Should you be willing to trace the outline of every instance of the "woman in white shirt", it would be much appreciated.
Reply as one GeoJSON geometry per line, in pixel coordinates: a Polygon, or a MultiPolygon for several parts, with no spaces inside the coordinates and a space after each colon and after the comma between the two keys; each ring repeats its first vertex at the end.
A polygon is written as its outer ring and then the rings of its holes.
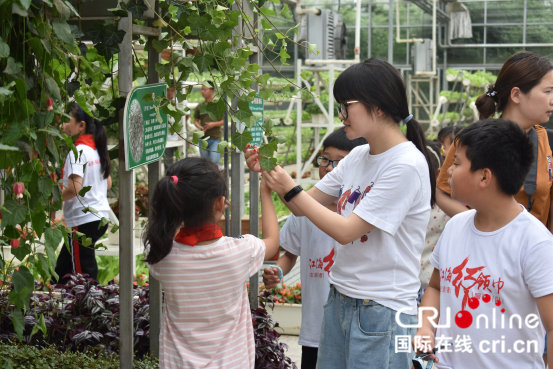
{"type": "Polygon", "coordinates": [[[70,121],[63,126],[64,132],[70,136],[78,136],[75,144],[77,151],[77,158],[71,149],[68,154],[62,171],[63,187],[62,196],[65,225],[73,231],[68,234],[69,245],[64,245],[57,260],[55,270],[62,284],[69,280],[68,274],[85,274],[97,281],[98,270],[94,248],[96,241],[107,231],[107,225],[100,227],[100,218],[109,216],[109,205],[107,199],[107,190],[111,188],[110,163],[107,147],[107,135],[105,129],[98,120],[85,113],[78,104],[74,103],[72,107],[70,121]],[[84,234],[86,238],[90,238],[92,243],[85,247],[76,232],[84,234]],[[91,187],[82,197],[78,193],[87,186],[91,187]],[[97,213],[89,211],[83,212],[86,207],[94,209],[97,213]]]}
{"type": "MultiPolygon", "coordinates": [[[[430,167],[424,132],[409,112],[405,87],[398,71],[388,63],[374,58],[347,68],[337,79],[334,88],[334,95],[339,104],[340,118],[344,123],[348,139],[365,137],[369,144],[355,148],[335,169],[306,194],[280,166],[263,174],[272,190],[278,193],[296,216],[305,216],[319,228],[337,241],[335,260],[329,275],[331,290],[324,311],[323,324],[316,368],[409,368],[411,364],[410,341],[404,341],[416,333],[417,311],[416,298],[420,285],[419,276],[420,262],[431,206],[434,202],[435,174],[430,167]],[[335,201],[338,205],[338,214],[325,207],[335,201]],[[401,124],[407,124],[406,136],[398,129],[401,124]]],[[[261,170],[257,151],[247,150],[247,160],[251,170],[261,170]]]]}

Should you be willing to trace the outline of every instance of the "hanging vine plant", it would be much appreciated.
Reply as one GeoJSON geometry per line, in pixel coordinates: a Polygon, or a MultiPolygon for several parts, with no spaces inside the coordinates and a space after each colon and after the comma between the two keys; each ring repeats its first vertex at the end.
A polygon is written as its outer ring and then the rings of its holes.
{"type": "MultiPolygon", "coordinates": [[[[62,208],[60,174],[66,153],[71,150],[78,156],[73,138],[64,134],[60,124],[68,120],[66,105],[74,100],[89,114],[98,117],[113,136],[118,132],[118,112],[124,105],[126,97],[118,94],[115,66],[125,32],[118,29],[118,21],[130,13],[136,23],[144,23],[140,19],[149,6],[142,0],[130,0],[109,11],[116,17],[95,25],[87,34],[95,46],[89,46],[78,41],[85,35],[78,26],[67,23],[70,17],[78,17],[78,1],[60,0],[0,0],[0,179],[5,201],[1,207],[0,248],[11,251],[12,259],[0,259],[0,277],[3,287],[10,285],[11,315],[15,330],[21,340],[25,324],[23,310],[28,310],[30,297],[35,288],[34,279],[40,275],[46,281],[55,276],[56,250],[63,240],[68,241],[68,230],[62,223],[53,219],[52,213],[62,208]],[[12,282],[7,283],[7,273],[15,259],[24,262],[12,275],[12,282]]],[[[279,50],[276,57],[280,66],[286,64],[289,57],[285,48],[292,40],[298,26],[286,32],[277,31],[275,37],[263,43],[260,34],[263,30],[275,29],[274,20],[277,16],[292,17],[286,4],[278,13],[255,1],[251,2],[251,13],[244,8],[243,2],[208,0],[191,2],[164,0],[159,3],[162,12],[155,12],[155,25],[162,28],[163,39],[153,41],[153,47],[159,52],[180,43],[185,54],[171,52],[168,63],[157,63],[155,69],[168,83],[173,78],[179,86],[191,76],[207,73],[221,99],[201,105],[202,113],[207,113],[215,121],[221,119],[225,109],[237,130],[230,142],[221,142],[217,150],[244,148],[253,138],[249,131],[259,118],[250,110],[248,103],[257,95],[252,85],[270,86],[269,73],[259,74],[260,65],[247,62],[254,51],[262,52],[278,73],[277,61],[267,58],[267,52],[279,50]],[[253,12],[258,15],[259,22],[253,22],[253,12]]],[[[272,135],[273,120],[266,120],[262,127],[270,140],[260,148],[262,167],[270,171],[276,164],[273,154],[285,137],[272,135]]],[[[154,101],[156,110],[161,110],[179,121],[187,112],[179,108],[165,96],[147,97],[154,101]]],[[[290,81],[279,93],[267,88],[259,92],[260,97],[271,102],[292,97],[294,82],[290,81]]],[[[207,142],[201,139],[203,133],[197,132],[191,137],[182,137],[194,144],[206,147],[207,142]]],[[[135,52],[135,77],[147,76],[135,52]]],[[[37,329],[46,330],[43,319],[37,315],[37,329]]],[[[179,100],[185,100],[192,89],[176,94],[179,100]]],[[[77,232],[84,246],[90,245],[92,241],[77,232]]],[[[314,53],[315,45],[305,44],[306,51],[314,53]]],[[[83,204],[86,212],[98,213],[95,209],[83,204]]],[[[91,188],[83,188],[79,194],[80,199],[91,188]]],[[[178,123],[170,128],[180,133],[178,123]]],[[[102,227],[110,221],[105,218],[101,218],[102,227]]]]}

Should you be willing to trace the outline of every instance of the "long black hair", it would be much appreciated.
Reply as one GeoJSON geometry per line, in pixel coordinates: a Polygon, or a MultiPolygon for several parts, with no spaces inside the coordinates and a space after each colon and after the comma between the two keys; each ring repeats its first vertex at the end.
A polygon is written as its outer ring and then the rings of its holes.
{"type": "Polygon", "coordinates": [[[111,172],[111,165],[107,147],[107,134],[105,129],[98,119],[92,117],[83,111],[79,104],[75,102],[71,110],[71,113],[77,122],[85,121],[86,125],[85,133],[93,135],[99,157],[100,157],[101,169],[104,179],[108,178],[111,172]]]}
{"type": "MultiPolygon", "coordinates": [[[[405,86],[399,72],[391,64],[379,59],[371,58],[363,62],[351,66],[341,73],[334,85],[334,96],[338,102],[344,102],[348,100],[356,100],[362,103],[371,113],[379,109],[398,124],[410,115],[405,86]]],[[[435,204],[435,196],[436,178],[426,146],[426,139],[424,131],[418,122],[412,118],[406,123],[407,127],[406,137],[421,151],[428,163],[431,189],[431,205],[435,204]]]]}
{"type": "Polygon", "coordinates": [[[150,212],[145,232],[143,238],[145,246],[149,245],[150,249],[146,256],[145,261],[151,264],[158,263],[170,253],[174,236],[178,229],[182,227],[196,227],[215,222],[213,211],[214,202],[223,196],[227,197],[228,190],[225,181],[216,164],[205,158],[186,158],[175,163],[167,171],[166,176],[159,181],[156,185],[150,206],[150,212]],[[177,185],[171,176],[176,176],[178,180],[177,185]]]}

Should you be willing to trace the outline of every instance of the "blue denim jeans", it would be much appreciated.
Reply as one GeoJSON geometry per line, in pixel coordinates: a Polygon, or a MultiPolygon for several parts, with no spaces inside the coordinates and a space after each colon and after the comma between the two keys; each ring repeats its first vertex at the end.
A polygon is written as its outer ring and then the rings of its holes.
{"type": "MultiPolygon", "coordinates": [[[[324,316],[317,361],[317,369],[411,369],[414,354],[411,348],[410,352],[396,352],[396,336],[411,336],[407,345],[411,347],[411,339],[416,333],[417,328],[402,328],[396,321],[396,311],[370,300],[356,299],[340,294],[332,284],[328,300],[324,307],[324,316]]],[[[399,319],[402,323],[416,326],[418,316],[401,314],[399,319]]]]}
{"type": "Polygon", "coordinates": [[[208,158],[213,162],[218,165],[219,165],[220,159],[220,155],[217,151],[218,145],[221,141],[221,140],[212,139],[208,139],[207,142],[208,143],[207,150],[201,149],[200,150],[200,156],[206,158],[208,158]],[[212,151],[207,151],[210,150],[212,151]]]}

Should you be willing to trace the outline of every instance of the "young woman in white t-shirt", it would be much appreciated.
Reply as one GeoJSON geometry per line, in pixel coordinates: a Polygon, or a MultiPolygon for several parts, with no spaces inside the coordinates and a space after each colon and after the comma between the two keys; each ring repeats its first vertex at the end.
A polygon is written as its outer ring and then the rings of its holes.
{"type": "MultiPolygon", "coordinates": [[[[389,63],[374,58],[347,68],[337,79],[334,88],[334,95],[339,104],[340,119],[343,120],[348,139],[365,137],[369,144],[355,148],[339,165],[306,194],[280,166],[263,174],[272,190],[278,193],[296,216],[305,216],[319,228],[336,240],[336,260],[330,271],[331,290],[325,307],[317,368],[406,368],[411,366],[409,344],[404,337],[417,331],[397,322],[416,325],[416,300],[420,282],[418,278],[426,228],[434,199],[435,173],[430,170],[424,132],[409,113],[405,88],[399,72],[389,63]],[[325,207],[334,202],[338,204],[338,215],[325,207]],[[399,130],[399,124],[407,124],[407,136],[399,130]],[[401,309],[406,313],[396,314],[401,309]]],[[[249,168],[260,172],[259,156],[256,150],[246,150],[249,168]]]]}
{"type": "Polygon", "coordinates": [[[101,217],[109,217],[109,206],[107,198],[107,190],[111,188],[110,163],[107,147],[107,135],[105,129],[98,120],[85,113],[78,104],[74,103],[72,107],[70,121],[63,125],[64,132],[70,136],[78,136],[75,145],[78,153],[77,158],[71,149],[68,154],[62,171],[63,189],[62,194],[64,218],[66,225],[73,231],[68,234],[69,247],[63,246],[58,257],[55,270],[59,277],[58,282],[63,283],[69,280],[68,274],[85,274],[97,281],[98,268],[95,256],[94,245],[99,238],[104,235],[107,229],[107,225],[99,227],[101,217]],[[92,244],[84,246],[75,232],[81,233],[92,240],[92,244]],[[81,189],[90,186],[90,190],[83,196],[78,195],[81,189]],[[98,213],[89,212],[83,213],[85,206],[95,209],[98,213]]]}

